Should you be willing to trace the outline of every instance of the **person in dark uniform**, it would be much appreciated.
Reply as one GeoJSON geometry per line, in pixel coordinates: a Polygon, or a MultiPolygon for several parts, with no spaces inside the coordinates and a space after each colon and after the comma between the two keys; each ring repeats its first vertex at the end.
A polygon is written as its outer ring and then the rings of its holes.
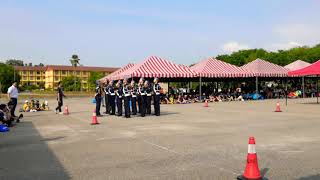
{"type": "Polygon", "coordinates": [[[132,94],[131,98],[132,114],[132,115],[136,115],[137,113],[137,103],[136,105],[137,99],[137,89],[135,83],[134,79],[133,81],[132,79],[130,86],[131,84],[131,96],[132,94]]]}
{"type": "Polygon", "coordinates": [[[97,84],[97,86],[95,90],[96,94],[95,92],[96,107],[96,115],[99,117],[101,117],[100,110],[102,97],[103,89],[102,85],[100,81],[98,81],[97,84]]]}
{"type": "Polygon", "coordinates": [[[109,96],[108,87],[109,89],[109,82],[107,79],[104,84],[104,90],[103,88],[105,95],[105,104],[106,110],[105,114],[109,114],[110,113],[110,109],[109,96]]]}
{"type": "Polygon", "coordinates": [[[116,95],[117,100],[116,98],[117,104],[117,116],[122,116],[122,110],[123,106],[122,108],[123,104],[122,102],[123,98],[123,91],[121,81],[118,81],[116,85],[117,90],[116,93],[117,97],[116,95]]]}
{"type": "Polygon", "coordinates": [[[146,88],[145,88],[143,83],[139,82],[139,84],[138,91],[140,95],[141,103],[139,105],[139,109],[142,117],[145,117],[146,109],[146,103],[147,99],[146,92],[146,88]]]}
{"type": "Polygon", "coordinates": [[[151,113],[151,103],[152,95],[152,91],[149,81],[145,81],[145,84],[144,85],[147,96],[146,101],[146,114],[150,115],[151,113]]]}
{"type": "Polygon", "coordinates": [[[109,108],[109,113],[111,108],[111,112],[110,115],[115,115],[115,94],[114,85],[114,81],[110,81],[108,87],[109,104],[110,110],[109,108]]]}
{"type": "Polygon", "coordinates": [[[138,83],[137,95],[138,107],[138,113],[140,113],[141,115],[142,103],[141,98],[142,98],[140,93],[141,91],[139,90],[143,87],[144,81],[143,77],[142,79],[141,77],[138,83]]]}
{"type": "Polygon", "coordinates": [[[154,80],[153,90],[154,94],[154,108],[155,114],[156,116],[160,116],[160,92],[161,88],[159,84],[159,80],[160,79],[156,78],[154,80]]]}
{"type": "Polygon", "coordinates": [[[128,79],[124,79],[123,82],[123,86],[122,90],[123,88],[124,101],[125,117],[126,118],[130,118],[130,101],[131,97],[130,84],[128,83],[128,79]]]}
{"type": "Polygon", "coordinates": [[[63,92],[62,87],[62,83],[60,82],[58,82],[57,95],[58,106],[57,106],[55,110],[56,114],[59,112],[59,114],[63,114],[62,113],[61,107],[63,106],[63,97],[66,97],[63,92]]]}

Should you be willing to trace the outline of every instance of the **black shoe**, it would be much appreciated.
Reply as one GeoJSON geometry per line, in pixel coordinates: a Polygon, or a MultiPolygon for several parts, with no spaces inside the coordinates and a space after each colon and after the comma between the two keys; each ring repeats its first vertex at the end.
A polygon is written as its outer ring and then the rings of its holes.
{"type": "Polygon", "coordinates": [[[111,113],[110,115],[115,115],[115,113],[111,113]]]}

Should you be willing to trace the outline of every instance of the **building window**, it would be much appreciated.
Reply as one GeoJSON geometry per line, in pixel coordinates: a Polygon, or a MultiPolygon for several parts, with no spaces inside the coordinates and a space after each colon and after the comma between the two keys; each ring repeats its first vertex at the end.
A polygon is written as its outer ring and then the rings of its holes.
{"type": "Polygon", "coordinates": [[[24,75],[23,80],[27,80],[27,76],[26,78],[24,75]]]}
{"type": "Polygon", "coordinates": [[[87,75],[87,72],[84,72],[81,74],[86,75],[87,75]]]}
{"type": "Polygon", "coordinates": [[[79,75],[80,75],[80,71],[77,71],[76,74],[79,75]]]}
{"type": "Polygon", "coordinates": [[[66,75],[66,71],[62,71],[62,75],[66,75]]]}
{"type": "Polygon", "coordinates": [[[54,71],[55,76],[56,75],[59,75],[59,71],[54,71]]]}
{"type": "Polygon", "coordinates": [[[33,71],[29,71],[29,74],[32,75],[33,75],[33,71]]]}
{"type": "Polygon", "coordinates": [[[40,71],[37,71],[37,75],[40,75],[40,71]]]}
{"type": "Polygon", "coordinates": [[[29,77],[30,80],[33,80],[33,77],[29,77]]]}
{"type": "Polygon", "coordinates": [[[27,73],[27,71],[23,71],[23,74],[26,75],[27,73]]]}
{"type": "Polygon", "coordinates": [[[37,80],[40,80],[42,78],[38,77],[37,76],[37,80]]]}
{"type": "Polygon", "coordinates": [[[59,77],[55,77],[55,81],[59,81],[59,77]]]}

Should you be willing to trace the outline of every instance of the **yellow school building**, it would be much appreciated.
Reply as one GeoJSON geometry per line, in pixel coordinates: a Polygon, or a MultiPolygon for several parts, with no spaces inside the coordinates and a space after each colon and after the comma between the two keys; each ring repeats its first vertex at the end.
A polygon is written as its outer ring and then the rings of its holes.
{"type": "Polygon", "coordinates": [[[75,76],[81,79],[81,89],[86,90],[88,89],[88,79],[90,76],[90,72],[101,72],[107,75],[117,70],[119,68],[105,67],[99,67],[81,66],[75,67],[71,66],[55,65],[49,65],[42,67],[38,66],[34,67],[24,66],[14,66],[15,70],[20,76],[20,85],[33,85],[38,86],[43,85],[47,89],[55,89],[58,82],[63,80],[63,78],[70,76],[75,76]]]}

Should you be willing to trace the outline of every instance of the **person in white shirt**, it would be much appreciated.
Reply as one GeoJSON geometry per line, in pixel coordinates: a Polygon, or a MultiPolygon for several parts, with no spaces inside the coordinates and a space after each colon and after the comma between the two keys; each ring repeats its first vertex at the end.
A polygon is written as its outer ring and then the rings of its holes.
{"type": "Polygon", "coordinates": [[[10,101],[11,102],[13,107],[11,109],[11,114],[13,117],[17,117],[15,115],[15,111],[17,104],[18,97],[19,95],[17,87],[17,83],[15,82],[14,82],[11,87],[8,88],[8,97],[10,101]]]}

